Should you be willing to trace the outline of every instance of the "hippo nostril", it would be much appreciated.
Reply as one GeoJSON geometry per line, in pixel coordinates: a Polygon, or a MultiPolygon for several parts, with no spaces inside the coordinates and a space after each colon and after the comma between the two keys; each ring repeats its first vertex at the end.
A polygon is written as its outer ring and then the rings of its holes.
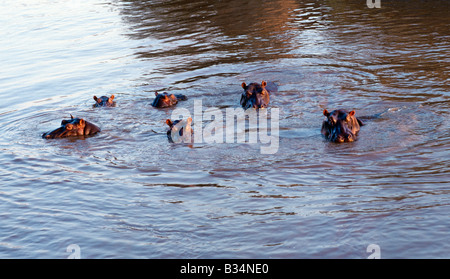
{"type": "Polygon", "coordinates": [[[340,143],[345,141],[343,136],[341,135],[340,135],[336,137],[336,142],[340,142],[340,143]]]}

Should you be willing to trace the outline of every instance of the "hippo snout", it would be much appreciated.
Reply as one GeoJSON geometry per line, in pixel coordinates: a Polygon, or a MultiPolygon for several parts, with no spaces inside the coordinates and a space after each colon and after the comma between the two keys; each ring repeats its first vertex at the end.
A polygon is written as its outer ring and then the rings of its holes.
{"type": "Polygon", "coordinates": [[[56,129],[52,131],[47,132],[42,135],[42,138],[47,139],[54,139],[58,137],[63,137],[65,133],[65,130],[63,126],[61,127],[56,129]]]}
{"type": "Polygon", "coordinates": [[[350,134],[346,134],[342,135],[338,135],[336,138],[335,142],[341,143],[344,142],[353,142],[354,140],[354,136],[350,134]]]}

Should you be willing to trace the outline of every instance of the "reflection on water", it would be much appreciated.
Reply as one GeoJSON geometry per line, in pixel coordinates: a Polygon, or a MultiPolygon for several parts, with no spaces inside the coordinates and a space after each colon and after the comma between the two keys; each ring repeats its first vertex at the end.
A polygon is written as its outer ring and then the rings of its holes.
{"type": "Polygon", "coordinates": [[[15,1],[12,5],[0,1],[1,36],[7,40],[0,46],[1,68],[0,147],[0,220],[0,257],[29,258],[67,258],[66,247],[74,243],[80,246],[82,258],[225,258],[367,258],[366,247],[373,243],[381,246],[382,258],[448,257],[449,163],[449,33],[448,1],[409,2],[383,0],[381,9],[370,9],[361,1],[247,1],[99,1],[93,0],[80,3],[15,1]],[[243,143],[176,145],[167,143],[165,119],[172,118],[172,109],[156,109],[151,106],[155,90],[187,95],[189,99],[176,105],[193,113],[194,100],[202,100],[203,108],[238,108],[242,82],[259,82],[263,80],[276,83],[279,89],[271,95],[270,107],[280,109],[280,136],[278,153],[262,156],[259,144],[243,143]],[[356,142],[341,144],[327,143],[321,136],[322,110],[337,108],[355,109],[358,116],[367,119],[356,142]],[[41,140],[42,133],[55,128],[71,114],[97,124],[103,129],[99,135],[82,139],[41,140]],[[117,107],[94,109],[92,96],[116,95],[117,107]]]}

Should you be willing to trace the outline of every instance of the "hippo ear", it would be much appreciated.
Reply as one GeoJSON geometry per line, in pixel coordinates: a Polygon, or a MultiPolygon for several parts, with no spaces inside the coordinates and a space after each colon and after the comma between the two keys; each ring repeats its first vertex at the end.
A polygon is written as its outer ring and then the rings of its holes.
{"type": "Polygon", "coordinates": [[[323,115],[327,117],[331,114],[325,109],[324,109],[323,114],[323,115]]]}
{"type": "Polygon", "coordinates": [[[71,115],[70,113],[71,119],[75,119],[74,118],[72,114],[71,115]]]}
{"type": "Polygon", "coordinates": [[[173,124],[171,120],[169,119],[167,119],[166,122],[167,125],[171,127],[173,126],[173,124]]]}
{"type": "Polygon", "coordinates": [[[93,96],[93,98],[96,102],[98,100],[97,96],[93,96]]]}
{"type": "Polygon", "coordinates": [[[79,122],[80,125],[83,126],[85,125],[85,120],[84,119],[80,119],[79,122]]]}
{"type": "Polygon", "coordinates": [[[247,86],[245,82],[244,81],[241,85],[244,90],[248,89],[247,88],[247,86]]]}
{"type": "Polygon", "coordinates": [[[113,95],[110,95],[112,96],[108,99],[112,102],[114,100],[115,96],[113,95]]]}
{"type": "Polygon", "coordinates": [[[355,111],[353,110],[349,112],[350,117],[351,116],[354,116],[355,115],[355,111]]]}
{"type": "Polygon", "coordinates": [[[262,81],[261,84],[262,87],[264,87],[268,84],[267,83],[266,81],[262,81]]]}

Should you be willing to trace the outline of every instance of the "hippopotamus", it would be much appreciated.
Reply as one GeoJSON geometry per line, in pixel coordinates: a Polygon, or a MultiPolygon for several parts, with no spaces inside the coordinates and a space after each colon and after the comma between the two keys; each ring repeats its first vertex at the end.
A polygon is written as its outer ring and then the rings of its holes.
{"type": "Polygon", "coordinates": [[[266,89],[267,82],[263,81],[262,80],[261,84],[255,83],[250,83],[248,86],[244,81],[241,85],[244,90],[241,96],[240,104],[244,109],[253,108],[257,109],[260,108],[267,108],[270,100],[269,92],[266,89]]]}
{"type": "Polygon", "coordinates": [[[114,95],[111,95],[111,97],[103,96],[99,97],[95,96],[92,98],[97,102],[92,106],[95,107],[114,107],[116,106],[116,102],[113,101],[115,97],[114,95]]]}
{"type": "Polygon", "coordinates": [[[156,96],[152,104],[153,107],[162,108],[170,107],[175,105],[179,102],[177,101],[182,101],[187,100],[187,96],[180,94],[169,94],[166,92],[160,94],[157,92],[155,92],[155,96],[156,96]]]}
{"type": "Polygon", "coordinates": [[[185,120],[177,120],[173,121],[173,122],[169,119],[166,120],[166,124],[169,126],[169,130],[167,131],[167,135],[169,142],[174,143],[178,143],[183,142],[188,143],[192,143],[193,139],[193,134],[194,132],[191,126],[192,120],[191,116],[185,120]]]}
{"type": "Polygon", "coordinates": [[[45,139],[51,139],[68,137],[83,136],[93,135],[101,131],[99,127],[89,122],[79,118],[74,118],[71,114],[71,120],[62,120],[61,127],[49,132],[43,134],[42,137],[45,139]]]}
{"type": "Polygon", "coordinates": [[[349,112],[343,109],[334,110],[330,113],[325,109],[322,114],[328,118],[322,124],[321,132],[325,137],[328,140],[339,143],[344,142],[351,142],[356,140],[356,136],[360,129],[360,126],[364,125],[362,121],[355,117],[355,111],[353,110],[349,112]]]}

